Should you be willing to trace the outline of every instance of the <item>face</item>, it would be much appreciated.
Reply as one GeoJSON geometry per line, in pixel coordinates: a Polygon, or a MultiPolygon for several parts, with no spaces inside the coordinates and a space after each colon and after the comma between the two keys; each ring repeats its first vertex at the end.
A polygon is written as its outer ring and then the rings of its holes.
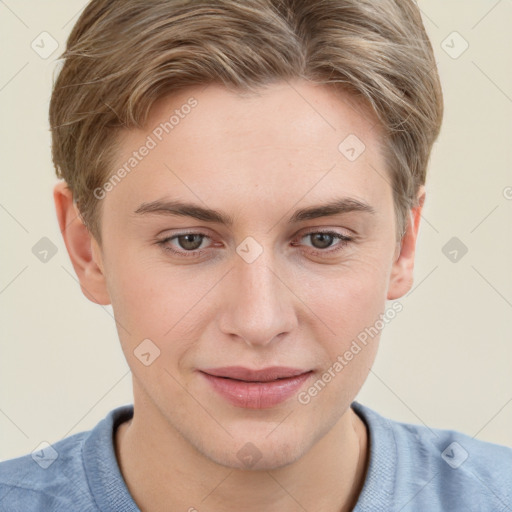
{"type": "Polygon", "coordinates": [[[122,347],[133,374],[136,411],[176,432],[207,459],[229,467],[244,468],[244,452],[259,460],[257,468],[277,468],[297,460],[343,418],[366,378],[377,351],[378,334],[348,360],[344,355],[361,332],[374,325],[386,308],[385,300],[398,296],[393,270],[400,249],[396,242],[392,191],[383,178],[387,174],[379,146],[380,136],[373,117],[349,97],[326,87],[299,81],[293,84],[275,83],[255,95],[239,95],[216,85],[189,89],[155,103],[145,129],[127,131],[122,137],[117,170],[133,157],[131,169],[101,199],[102,245],[93,247],[116,318],[122,347]],[[226,367],[241,367],[251,371],[284,366],[297,376],[285,379],[282,369],[268,375],[230,372],[226,367]],[[327,371],[332,377],[318,384],[327,371]]]}

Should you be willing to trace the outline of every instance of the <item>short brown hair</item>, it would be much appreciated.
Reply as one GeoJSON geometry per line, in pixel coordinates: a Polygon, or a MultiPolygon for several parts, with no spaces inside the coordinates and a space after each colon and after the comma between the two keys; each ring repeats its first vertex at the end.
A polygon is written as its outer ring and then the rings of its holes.
{"type": "Polygon", "coordinates": [[[52,137],[52,157],[58,177],[65,180],[91,233],[100,241],[99,206],[93,191],[104,184],[110,175],[120,132],[131,127],[143,127],[153,103],[164,96],[190,86],[216,82],[235,90],[250,92],[273,81],[300,78],[321,84],[336,84],[358,97],[374,111],[383,129],[385,154],[394,195],[398,237],[404,233],[409,209],[416,205],[417,190],[425,182],[427,166],[433,144],[439,133],[443,114],[442,92],[432,47],[424,28],[418,6],[411,0],[91,0],[73,28],[62,56],[63,64],[53,89],[49,114],[52,137]]]}

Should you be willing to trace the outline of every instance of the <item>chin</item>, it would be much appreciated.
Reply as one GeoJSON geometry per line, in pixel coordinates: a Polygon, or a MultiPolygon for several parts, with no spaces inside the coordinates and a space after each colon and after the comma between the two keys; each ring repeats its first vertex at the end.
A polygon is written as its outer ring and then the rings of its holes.
{"type": "Polygon", "coordinates": [[[303,455],[304,451],[302,444],[289,436],[276,437],[272,441],[264,436],[258,437],[250,434],[250,435],[235,436],[232,441],[215,447],[209,445],[206,450],[201,450],[204,456],[208,458],[217,464],[228,468],[249,471],[263,471],[274,470],[285,467],[295,462],[303,455]]]}

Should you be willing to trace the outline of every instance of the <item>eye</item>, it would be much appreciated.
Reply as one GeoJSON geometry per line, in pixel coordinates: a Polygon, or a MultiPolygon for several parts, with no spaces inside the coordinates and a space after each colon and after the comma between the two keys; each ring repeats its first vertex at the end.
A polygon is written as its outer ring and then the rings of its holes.
{"type": "MultiPolygon", "coordinates": [[[[329,255],[343,249],[347,244],[353,240],[353,238],[332,230],[326,230],[318,231],[319,230],[303,234],[300,238],[300,240],[305,239],[309,237],[312,244],[311,246],[314,250],[309,252],[316,255],[329,255]],[[339,242],[334,244],[337,240],[339,242]]],[[[293,245],[298,245],[294,243],[293,245]]]]}
{"type": "Polygon", "coordinates": [[[157,242],[163,249],[179,256],[192,257],[200,256],[205,251],[199,250],[205,238],[209,238],[208,236],[202,233],[192,233],[188,232],[171,236],[157,242]],[[171,244],[175,240],[177,245],[171,244]]]}

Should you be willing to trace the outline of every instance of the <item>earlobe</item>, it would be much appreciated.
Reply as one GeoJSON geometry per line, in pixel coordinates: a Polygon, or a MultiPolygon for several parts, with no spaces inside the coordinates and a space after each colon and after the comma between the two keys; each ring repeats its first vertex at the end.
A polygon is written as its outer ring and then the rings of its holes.
{"type": "Polygon", "coordinates": [[[387,297],[388,300],[395,300],[405,295],[412,287],[414,278],[413,277],[416,244],[422,211],[425,199],[425,190],[423,186],[419,189],[417,206],[410,210],[406,230],[397,249],[398,256],[395,255],[391,271],[387,297]]]}
{"type": "Polygon", "coordinates": [[[111,304],[103,269],[103,264],[101,260],[101,251],[96,241],[81,219],[77,208],[73,201],[73,196],[65,181],[59,181],[54,188],[54,200],[59,226],[71,261],[78,278],[83,293],[90,301],[103,305],[111,304]]]}

